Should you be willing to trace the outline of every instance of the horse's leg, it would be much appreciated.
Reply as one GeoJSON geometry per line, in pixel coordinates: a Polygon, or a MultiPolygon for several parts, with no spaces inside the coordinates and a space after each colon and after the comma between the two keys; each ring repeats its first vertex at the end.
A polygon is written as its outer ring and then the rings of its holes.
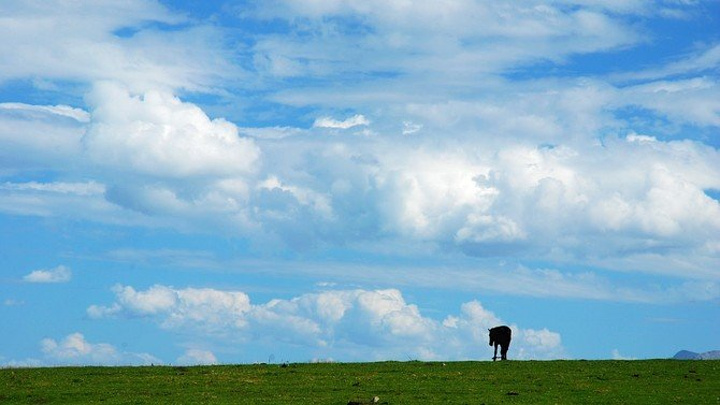
{"type": "Polygon", "coordinates": [[[501,360],[507,360],[507,357],[508,345],[502,345],[501,348],[501,360]]]}
{"type": "Polygon", "coordinates": [[[493,361],[496,361],[497,357],[497,353],[498,345],[499,344],[495,343],[494,348],[494,352],[493,361]]]}

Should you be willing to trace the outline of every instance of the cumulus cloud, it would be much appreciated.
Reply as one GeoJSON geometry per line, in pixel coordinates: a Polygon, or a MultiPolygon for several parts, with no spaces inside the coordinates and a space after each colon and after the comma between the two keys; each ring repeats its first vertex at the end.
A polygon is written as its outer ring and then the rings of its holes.
{"type": "Polygon", "coordinates": [[[239,137],[237,127],[224,119],[211,119],[196,105],[184,102],[169,93],[154,91],[148,92],[141,96],[134,96],[121,86],[110,83],[99,83],[89,97],[92,107],[92,122],[83,141],[86,151],[92,160],[98,164],[155,176],[175,178],[185,178],[195,176],[229,176],[245,174],[253,170],[260,152],[251,140],[239,137]]]}
{"type": "Polygon", "coordinates": [[[172,218],[176,226],[187,226],[189,218],[213,216],[219,211],[238,218],[237,223],[245,222],[242,211],[248,198],[248,181],[256,171],[260,158],[260,151],[253,140],[240,136],[235,125],[221,118],[211,119],[197,105],[185,102],[168,92],[160,90],[134,95],[124,86],[114,82],[99,82],[86,98],[91,107],[89,112],[64,106],[51,106],[5,103],[0,110],[0,141],[2,145],[0,169],[9,174],[29,168],[47,170],[63,178],[87,180],[87,173],[92,172],[91,181],[71,181],[7,183],[0,186],[0,209],[6,212],[46,216],[65,212],[101,222],[133,224],[159,224],[151,218],[172,218]],[[181,178],[192,182],[177,182],[181,178]]]}
{"type": "MultiPolygon", "coordinates": [[[[716,244],[720,204],[706,191],[720,188],[719,151],[695,140],[663,140],[631,131],[626,137],[609,135],[600,142],[584,137],[574,140],[544,139],[521,140],[523,132],[530,128],[509,129],[485,132],[480,123],[464,122],[476,109],[469,109],[449,124],[450,130],[467,131],[474,129],[483,135],[483,147],[476,146],[476,139],[462,137],[440,144],[430,139],[346,140],[330,143],[306,142],[298,139],[285,145],[258,143],[270,147],[266,162],[273,166],[273,176],[262,182],[254,218],[281,237],[289,238],[299,232],[308,241],[336,243],[403,240],[407,243],[429,243],[477,256],[543,257],[551,261],[621,259],[635,254],[654,253],[668,245],[667,255],[685,256],[687,265],[676,269],[676,275],[708,277],[708,262],[716,262],[706,247],[716,244]]],[[[566,94],[538,99],[548,103],[566,99],[552,109],[548,133],[597,133],[600,106],[579,107],[577,88],[568,88],[566,94]]],[[[445,124],[439,121],[425,127],[439,132],[445,124]]],[[[651,274],[657,262],[648,263],[640,267],[651,274]]],[[[528,96],[539,98],[544,89],[528,96]]],[[[511,122],[509,111],[502,116],[511,122]]],[[[611,91],[607,100],[615,99],[611,91]]]]}
{"type": "MultiPolygon", "coordinates": [[[[206,289],[178,289],[157,285],[145,291],[138,291],[126,286],[115,286],[116,302],[109,306],[90,306],[87,313],[94,318],[110,316],[145,317],[168,329],[188,332],[221,340],[226,344],[240,340],[258,339],[271,345],[278,344],[299,345],[313,350],[323,357],[346,359],[369,358],[400,358],[405,355],[425,359],[460,359],[477,358],[478,348],[487,345],[487,329],[504,321],[475,301],[463,304],[459,315],[449,315],[442,321],[423,316],[416,305],[406,302],[400,291],[394,289],[382,290],[335,290],[306,294],[290,299],[274,299],[262,304],[252,304],[243,292],[206,289]]],[[[513,325],[516,336],[516,358],[557,358],[565,355],[559,334],[545,329],[540,330],[526,329],[513,325]]],[[[188,353],[184,360],[191,360],[188,353]]]]}
{"type": "Polygon", "coordinates": [[[498,249],[502,255],[502,246],[551,254],[551,249],[564,249],[568,251],[603,253],[607,249],[625,250],[630,239],[640,247],[650,238],[658,241],[682,239],[689,249],[698,249],[712,239],[718,228],[718,201],[708,196],[704,190],[718,188],[717,180],[710,177],[709,173],[719,173],[717,151],[694,141],[637,143],[635,137],[625,141],[609,139],[604,145],[570,147],[517,146],[501,148],[492,154],[445,151],[426,152],[421,149],[401,153],[387,152],[377,155],[380,164],[365,169],[374,175],[378,208],[385,228],[417,240],[447,241],[456,244],[468,253],[484,254],[488,249],[498,249]],[[577,240],[588,238],[602,238],[603,244],[577,246],[577,240]]]}
{"type": "Polygon", "coordinates": [[[291,185],[285,185],[276,176],[272,176],[258,184],[258,189],[269,192],[276,192],[291,196],[294,201],[301,205],[311,207],[313,211],[317,212],[323,216],[328,218],[332,216],[332,208],[328,197],[313,190],[291,185]]]}
{"type": "Polygon", "coordinates": [[[208,365],[217,364],[218,361],[215,355],[211,351],[199,349],[187,349],[184,354],[177,359],[176,363],[182,365],[208,365]]]}
{"type": "MultiPolygon", "coordinates": [[[[209,229],[210,225],[265,241],[280,239],[293,248],[302,249],[326,243],[342,243],[397,238],[455,248],[476,257],[523,251],[535,257],[620,257],[672,244],[674,253],[691,252],[696,269],[687,274],[709,274],[705,262],[714,260],[707,247],[717,243],[719,202],[706,192],[719,189],[718,151],[697,141],[665,141],[647,133],[632,132],[625,137],[608,136],[599,144],[588,137],[600,130],[601,109],[619,98],[617,91],[600,86],[569,86],[550,96],[545,86],[518,92],[532,103],[476,102],[413,105],[408,111],[424,124],[423,133],[443,130],[482,134],[486,146],[478,148],[474,137],[465,134],[441,146],[425,136],[398,139],[350,139],[329,143],[297,137],[247,139],[239,136],[237,127],[227,121],[209,118],[199,107],[162,91],[135,96],[118,84],[107,83],[96,86],[86,134],[75,141],[99,178],[90,182],[6,183],[0,186],[0,209],[6,212],[40,215],[66,214],[100,221],[209,229]],[[584,134],[575,140],[561,139],[567,133],[584,134]],[[515,111],[528,121],[510,119],[515,111]],[[537,105],[549,106],[544,117],[537,105]],[[534,129],[534,139],[523,135],[534,129]],[[77,210],[74,204],[82,204],[87,209],[77,210]],[[578,243],[591,238],[595,243],[578,243]]],[[[58,115],[41,108],[40,114],[58,115]]],[[[652,273],[651,264],[642,267],[652,273]]]]}
{"type": "Polygon", "coordinates": [[[0,185],[0,210],[5,212],[45,216],[63,213],[105,223],[118,223],[132,225],[189,227],[213,222],[241,233],[254,225],[247,211],[254,177],[261,166],[260,147],[251,139],[240,135],[237,126],[222,118],[211,119],[198,105],[183,101],[169,91],[155,90],[134,94],[123,84],[109,82],[97,82],[86,98],[90,107],[89,112],[64,106],[51,106],[5,103],[0,110],[0,169],[7,173],[42,168],[70,181],[53,181],[7,182],[0,185]]]}
{"type": "Polygon", "coordinates": [[[74,333],[69,335],[60,341],[48,338],[42,340],[41,344],[43,353],[55,359],[64,360],[90,360],[91,363],[96,364],[104,362],[112,362],[118,359],[118,354],[115,348],[111,345],[103,343],[93,344],[87,342],[81,333],[74,333]]]}
{"type": "Polygon", "coordinates": [[[223,334],[227,330],[233,330],[241,327],[247,323],[245,315],[251,308],[249,297],[241,292],[226,292],[210,289],[189,289],[178,290],[157,284],[145,291],[138,291],[129,286],[118,285],[112,288],[117,300],[112,306],[104,306],[92,305],[86,311],[91,318],[100,318],[128,314],[145,317],[156,317],[164,328],[180,328],[184,327],[197,328],[213,334],[223,334]]]}
{"type": "Polygon", "coordinates": [[[72,277],[72,273],[71,268],[61,265],[52,269],[46,270],[36,270],[23,277],[24,281],[32,283],[65,283],[70,281],[72,277]]]}
{"type": "Polygon", "coordinates": [[[489,210],[498,193],[497,189],[480,183],[475,180],[488,173],[489,168],[480,161],[474,161],[465,157],[462,153],[445,153],[439,154],[428,151],[421,150],[413,153],[395,154],[388,156],[387,162],[390,166],[379,172],[377,177],[379,187],[388,200],[383,204],[385,220],[403,234],[423,238],[436,238],[458,230],[469,216],[486,214],[490,217],[489,210]]]}
{"type": "Polygon", "coordinates": [[[95,365],[142,365],[157,364],[161,363],[158,359],[153,356],[146,353],[127,353],[118,351],[114,346],[106,343],[92,343],[88,342],[83,334],[78,332],[67,335],[64,339],[59,340],[48,338],[41,340],[41,348],[47,362],[51,365],[86,365],[90,364],[95,365]]]}

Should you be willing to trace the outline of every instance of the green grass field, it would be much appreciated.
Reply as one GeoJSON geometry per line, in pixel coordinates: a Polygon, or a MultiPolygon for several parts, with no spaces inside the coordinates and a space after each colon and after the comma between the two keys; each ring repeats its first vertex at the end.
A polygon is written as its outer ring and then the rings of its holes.
{"type": "Polygon", "coordinates": [[[213,366],[181,367],[166,366],[144,367],[77,367],[0,369],[0,404],[82,403],[127,404],[163,403],[304,404],[346,404],[350,401],[367,402],[376,395],[381,403],[396,404],[596,403],[637,404],[684,403],[693,404],[720,404],[720,361],[694,361],[649,360],[645,361],[564,361],[452,362],[444,363],[406,362],[213,366]]]}

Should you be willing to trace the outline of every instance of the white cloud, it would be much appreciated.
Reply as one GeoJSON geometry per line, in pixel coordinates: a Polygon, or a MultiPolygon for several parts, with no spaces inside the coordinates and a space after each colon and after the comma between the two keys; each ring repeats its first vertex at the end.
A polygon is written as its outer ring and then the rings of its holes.
{"type": "Polygon", "coordinates": [[[237,126],[223,119],[211,119],[196,105],[184,102],[165,91],[151,91],[136,97],[118,83],[97,83],[88,100],[92,107],[88,124],[73,120],[72,126],[61,120],[60,115],[40,106],[24,106],[20,115],[10,117],[5,132],[0,108],[0,140],[6,146],[8,169],[12,172],[26,166],[43,166],[65,178],[87,178],[90,172],[92,180],[83,183],[70,181],[9,183],[0,186],[0,211],[47,216],[63,213],[105,223],[189,228],[219,220],[220,226],[242,230],[251,226],[245,211],[250,189],[249,183],[260,164],[260,151],[252,139],[239,137],[237,126]],[[48,117],[47,123],[27,114],[34,111],[48,117]]]}
{"type": "Polygon", "coordinates": [[[524,332],[524,339],[533,346],[549,347],[551,348],[559,346],[561,342],[560,335],[556,333],[550,331],[546,329],[540,330],[535,330],[529,329],[524,332]]]}
{"type": "Polygon", "coordinates": [[[113,362],[118,359],[118,354],[115,348],[111,345],[103,343],[93,344],[87,342],[81,333],[74,333],[69,335],[59,342],[49,338],[43,339],[41,343],[43,353],[53,358],[61,360],[70,360],[87,359],[96,364],[104,362],[113,362]]]}
{"type": "Polygon", "coordinates": [[[262,190],[266,190],[270,192],[278,192],[289,195],[301,205],[308,206],[325,218],[329,218],[333,215],[330,201],[328,197],[312,190],[290,185],[285,185],[276,176],[272,176],[258,184],[258,188],[262,190]]]}
{"type": "Polygon", "coordinates": [[[10,298],[6,298],[3,302],[3,305],[8,307],[21,306],[25,304],[24,301],[22,301],[10,298]]]}
{"type": "Polygon", "coordinates": [[[23,277],[24,281],[32,283],[62,283],[69,282],[72,277],[72,273],[71,268],[61,265],[52,269],[46,270],[36,270],[23,277]]]}
{"type": "Polygon", "coordinates": [[[141,96],[134,96],[121,86],[109,83],[99,83],[89,97],[92,107],[92,122],[83,141],[87,153],[92,161],[101,166],[109,166],[116,170],[130,170],[137,173],[170,178],[184,178],[196,176],[236,176],[253,171],[259,156],[259,150],[251,140],[239,137],[237,127],[224,119],[211,119],[196,105],[184,102],[169,93],[154,91],[148,92],[141,96]]]}
{"type": "MultiPolygon", "coordinates": [[[[707,189],[720,189],[717,150],[695,141],[663,141],[649,132],[632,132],[625,138],[605,137],[601,145],[591,137],[603,128],[603,106],[614,105],[623,93],[595,82],[548,88],[546,83],[517,92],[518,103],[510,95],[494,103],[484,101],[410,105],[405,111],[423,125],[423,132],[411,137],[402,137],[402,120],[397,123],[395,138],[387,128],[381,138],[357,138],[326,142],[310,136],[244,139],[232,123],[210,118],[197,106],[160,91],[136,97],[120,86],[109,84],[97,87],[87,135],[65,150],[84,150],[85,159],[71,165],[53,164],[59,171],[74,166],[80,175],[91,167],[96,179],[87,182],[7,183],[0,185],[0,211],[46,216],[63,214],[103,222],[165,226],[194,230],[222,229],[269,243],[280,241],[299,250],[325,243],[362,243],[379,237],[451,246],[476,256],[515,251],[555,260],[586,256],[622,259],[630,251],[648,251],[667,244],[692,253],[696,274],[711,257],[705,246],[713,246],[718,225],[718,202],[706,194],[707,189]],[[433,135],[444,131],[460,134],[439,144],[433,135]],[[579,240],[592,238],[596,243],[580,245],[579,240]],[[567,139],[566,134],[579,134],[576,139],[567,139]]],[[[56,162],[69,162],[74,153],[56,153],[56,162]]],[[[35,152],[47,149],[39,143],[28,148],[35,152]]],[[[302,130],[309,135],[324,128],[302,130]]],[[[41,108],[38,113],[60,117],[41,108]]]]}
{"type": "Polygon", "coordinates": [[[720,175],[717,151],[694,142],[636,142],[633,137],[630,143],[608,140],[604,145],[571,147],[555,146],[551,147],[519,146],[491,149],[492,153],[441,150],[430,153],[419,149],[379,155],[380,165],[372,168],[376,186],[382,193],[377,196],[384,227],[406,237],[420,240],[451,241],[471,253],[477,248],[478,254],[498,243],[539,254],[553,254],[552,249],[597,254],[609,249],[626,250],[628,240],[636,240],[638,248],[650,238],[658,241],[681,240],[691,250],[706,245],[720,227],[720,205],[703,191],[718,187],[718,181],[707,174],[720,175]],[[600,237],[602,244],[578,246],[577,241],[589,237],[600,237]]]}
{"type": "Polygon", "coordinates": [[[304,135],[309,131],[293,127],[279,127],[269,127],[259,128],[245,127],[238,129],[241,135],[253,138],[268,139],[281,139],[289,137],[304,135]]]}
{"type": "Polygon", "coordinates": [[[217,364],[218,361],[215,355],[211,351],[199,349],[187,349],[184,354],[177,359],[176,363],[182,365],[208,365],[217,364]]]}
{"type": "MultiPolygon", "coordinates": [[[[11,360],[3,362],[3,367],[18,368],[32,368],[41,367],[45,365],[41,360],[33,358],[30,358],[22,360],[11,360]]],[[[0,360],[4,360],[2,357],[0,360]]]]}
{"type": "Polygon", "coordinates": [[[183,327],[196,328],[212,333],[222,334],[227,331],[242,327],[246,322],[245,315],[251,308],[248,296],[241,292],[226,292],[210,289],[195,289],[191,288],[179,290],[160,285],[156,285],[144,291],[137,291],[129,286],[116,285],[113,290],[118,300],[111,307],[92,305],[86,311],[91,318],[101,318],[129,314],[146,317],[156,317],[162,320],[163,327],[170,328],[183,327]]]}
{"type": "Polygon", "coordinates": [[[408,236],[429,239],[448,237],[449,233],[455,233],[470,216],[488,214],[498,192],[496,188],[479,183],[476,179],[489,173],[489,168],[482,162],[476,162],[460,153],[442,153],[421,150],[413,152],[401,152],[382,157],[389,165],[376,175],[378,187],[387,200],[381,202],[382,212],[387,225],[408,236]]]}
{"type": "Polygon", "coordinates": [[[56,171],[59,167],[68,166],[71,161],[76,161],[81,149],[80,144],[86,123],[87,114],[82,110],[66,106],[31,105],[19,103],[2,103],[0,107],[0,145],[4,146],[0,150],[0,170],[12,172],[28,168],[45,168],[56,171]]]}
{"type": "Polygon", "coordinates": [[[22,103],[0,103],[0,109],[9,110],[13,110],[30,112],[47,113],[70,118],[83,123],[89,122],[91,116],[87,112],[81,109],[72,107],[65,105],[46,106],[44,105],[34,105],[22,103]]]}
{"type": "Polygon", "coordinates": [[[357,126],[366,126],[370,124],[370,121],[364,116],[359,114],[348,118],[342,121],[339,121],[329,117],[322,117],[315,120],[313,127],[320,128],[343,129],[348,129],[357,126]]]}
{"type": "MultiPolygon", "coordinates": [[[[394,289],[382,290],[334,290],[302,295],[291,299],[274,299],[262,304],[251,304],[245,293],[234,291],[183,289],[179,290],[163,286],[155,286],[145,291],[136,291],[131,287],[118,287],[114,289],[118,301],[108,307],[91,306],[87,312],[94,317],[102,317],[111,313],[116,316],[145,316],[157,322],[161,327],[217,339],[227,344],[234,344],[239,339],[247,342],[256,338],[272,346],[286,344],[303,346],[323,357],[351,359],[400,358],[405,355],[425,359],[455,359],[476,358],[479,345],[487,345],[487,329],[504,322],[476,301],[464,304],[459,315],[449,315],[442,321],[423,316],[417,306],[406,302],[400,291],[394,289]]],[[[513,325],[517,335],[515,346],[518,358],[558,358],[564,355],[560,335],[547,330],[522,329],[513,325]]],[[[211,359],[204,353],[198,353],[198,358],[211,359]]],[[[183,360],[192,360],[187,353],[183,360]]]]}
{"type": "Polygon", "coordinates": [[[720,92],[720,84],[714,79],[703,77],[666,81],[658,81],[641,84],[625,88],[622,92],[624,102],[630,105],[635,105],[652,110],[670,118],[675,122],[688,123],[699,126],[710,126],[715,127],[720,126],[720,103],[717,99],[720,92]]]}
{"type": "Polygon", "coordinates": [[[403,127],[402,134],[405,135],[410,135],[415,133],[419,131],[423,128],[423,124],[416,124],[411,121],[404,121],[403,123],[403,127]]]}
{"type": "Polygon", "coordinates": [[[103,184],[93,181],[81,183],[77,182],[53,182],[47,183],[33,181],[25,183],[14,183],[8,182],[0,184],[0,212],[16,215],[29,215],[45,217],[62,216],[104,224],[111,224],[159,226],[162,221],[154,220],[124,209],[110,202],[106,198],[107,187],[103,184]]]}
{"type": "Polygon", "coordinates": [[[132,96],[121,84],[99,83],[87,98],[93,108],[89,114],[63,107],[5,104],[0,110],[0,172],[10,174],[27,170],[46,170],[71,181],[10,183],[0,184],[0,210],[16,214],[49,216],[65,214],[106,223],[136,224],[187,227],[194,223],[208,223],[208,217],[217,216],[219,210],[238,219],[230,224],[226,217],[219,221],[227,227],[245,228],[249,222],[243,212],[249,193],[248,181],[254,174],[260,161],[260,150],[251,139],[240,137],[236,126],[222,119],[210,119],[197,105],[183,102],[169,93],[161,91],[149,92],[141,96],[132,96]],[[176,182],[180,178],[193,178],[192,182],[176,182]],[[81,182],[74,179],[93,179],[81,182]]]}
{"type": "MultiPolygon", "coordinates": [[[[423,96],[453,91],[458,78],[502,70],[537,60],[561,60],[568,55],[606,50],[635,44],[641,37],[623,19],[602,9],[576,4],[572,7],[540,2],[528,2],[513,4],[468,0],[446,1],[440,7],[434,1],[292,1],[278,0],[262,2],[254,11],[261,18],[284,18],[301,32],[312,31],[314,36],[264,36],[255,45],[257,68],[271,75],[288,76],[314,76],[352,74],[372,82],[374,72],[408,74],[414,87],[424,89],[423,96]],[[346,19],[361,27],[354,29],[344,29],[346,19]]],[[[385,88],[381,92],[385,98],[397,96],[385,88]]]]}
{"type": "Polygon", "coordinates": [[[0,184],[0,190],[17,191],[46,192],[64,194],[73,194],[81,196],[91,196],[105,193],[105,187],[101,184],[92,181],[85,183],[67,183],[63,182],[51,183],[43,183],[32,181],[34,182],[22,183],[8,183],[0,184]]]}
{"type": "Polygon", "coordinates": [[[77,332],[67,335],[64,339],[57,341],[50,338],[43,339],[41,342],[41,348],[43,353],[46,357],[46,362],[52,365],[74,365],[79,364],[86,365],[90,364],[95,365],[140,365],[159,364],[162,362],[153,356],[145,353],[130,353],[120,352],[112,345],[105,343],[91,343],[86,340],[83,334],[77,332]]]}
{"type": "Polygon", "coordinates": [[[214,30],[189,24],[184,27],[177,25],[188,21],[184,16],[172,12],[154,0],[106,1],[90,4],[84,4],[54,0],[42,2],[4,2],[0,7],[0,13],[5,17],[0,23],[0,36],[15,39],[0,43],[0,53],[14,56],[0,61],[0,81],[35,78],[67,88],[67,82],[90,82],[109,78],[121,81],[136,91],[145,91],[152,88],[174,89],[178,88],[209,89],[219,76],[230,78],[236,77],[239,71],[220,57],[222,49],[209,44],[222,44],[214,30]],[[152,28],[152,23],[168,24],[179,28],[169,32],[152,28]],[[81,15],[83,24],[66,24],[81,15]]]}
{"type": "Polygon", "coordinates": [[[612,359],[615,360],[635,360],[637,359],[633,357],[629,357],[622,355],[618,349],[613,349],[611,353],[612,359]]]}
{"type": "Polygon", "coordinates": [[[720,64],[720,44],[715,43],[709,45],[698,51],[672,62],[670,62],[658,68],[648,70],[617,75],[616,79],[635,80],[652,80],[665,78],[678,75],[699,74],[713,69],[717,69],[720,64]]]}

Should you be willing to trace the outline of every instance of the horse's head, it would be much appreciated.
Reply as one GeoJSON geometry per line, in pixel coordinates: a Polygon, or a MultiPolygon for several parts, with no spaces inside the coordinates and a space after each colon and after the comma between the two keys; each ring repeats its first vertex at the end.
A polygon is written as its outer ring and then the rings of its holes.
{"type": "Polygon", "coordinates": [[[490,329],[488,329],[489,333],[489,346],[493,346],[494,341],[493,336],[492,330],[490,329]]]}

